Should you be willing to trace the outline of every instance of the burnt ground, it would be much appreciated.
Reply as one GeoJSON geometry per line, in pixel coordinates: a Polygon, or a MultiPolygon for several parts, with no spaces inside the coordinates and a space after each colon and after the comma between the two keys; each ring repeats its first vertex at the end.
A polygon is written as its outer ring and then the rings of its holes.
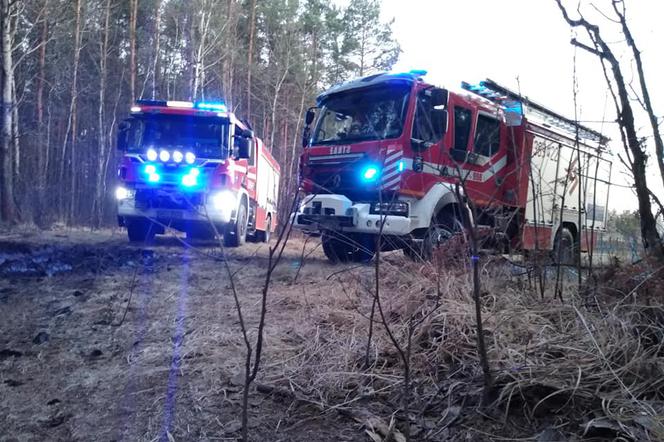
{"type": "MultiPolygon", "coordinates": [[[[0,239],[0,441],[62,440],[234,440],[238,437],[244,350],[238,320],[220,251],[210,244],[188,248],[173,237],[160,237],[149,247],[129,245],[123,231],[96,231],[73,230],[49,232],[3,232],[0,239]]],[[[367,440],[359,423],[335,413],[321,413],[282,397],[274,397],[253,391],[250,398],[251,439],[264,441],[367,440]]],[[[290,241],[271,288],[264,367],[273,382],[281,379],[280,363],[302,350],[298,345],[307,337],[299,336],[296,328],[303,315],[297,308],[301,300],[294,302],[292,281],[299,268],[302,240],[290,241]]],[[[250,243],[239,249],[227,250],[248,323],[255,324],[267,260],[267,246],[250,243]]],[[[340,269],[326,263],[321,253],[314,251],[298,276],[298,287],[318,285],[325,275],[340,269]]]]}

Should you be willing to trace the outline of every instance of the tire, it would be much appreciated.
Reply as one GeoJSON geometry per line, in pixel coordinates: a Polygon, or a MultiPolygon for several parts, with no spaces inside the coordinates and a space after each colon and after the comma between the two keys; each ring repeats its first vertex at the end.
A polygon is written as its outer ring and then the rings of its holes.
{"type": "Polygon", "coordinates": [[[553,253],[553,262],[558,265],[562,265],[573,266],[577,264],[577,254],[576,245],[573,233],[566,227],[562,227],[556,236],[553,253]]]}
{"type": "Polygon", "coordinates": [[[411,243],[403,249],[405,255],[414,261],[430,261],[433,257],[436,250],[443,246],[445,242],[451,238],[456,233],[455,229],[449,226],[449,223],[442,223],[432,220],[430,227],[426,231],[421,242],[415,243],[411,243]]]}
{"type": "Polygon", "coordinates": [[[350,253],[351,251],[349,245],[344,241],[340,239],[335,235],[331,233],[326,232],[322,234],[321,242],[324,254],[331,263],[335,264],[348,262],[350,259],[350,253]]]}
{"type": "Polygon", "coordinates": [[[246,202],[242,200],[237,213],[236,220],[228,225],[224,231],[224,245],[228,247],[238,247],[245,244],[247,235],[247,207],[246,202]]]}
{"type": "Polygon", "coordinates": [[[374,236],[365,234],[361,234],[356,237],[352,238],[357,245],[352,246],[351,259],[352,262],[361,263],[366,263],[370,262],[373,258],[375,254],[375,250],[376,246],[374,236]]]}
{"type": "Polygon", "coordinates": [[[211,227],[205,226],[203,227],[192,227],[186,231],[186,236],[187,240],[194,241],[211,241],[215,239],[215,232],[211,227]]]}
{"type": "Polygon", "coordinates": [[[364,235],[343,237],[331,232],[325,232],[322,236],[322,247],[325,255],[332,264],[353,262],[360,263],[369,263],[373,258],[375,253],[370,236],[364,235]]]}
{"type": "Polygon", "coordinates": [[[130,242],[149,242],[153,240],[155,236],[156,232],[156,227],[151,221],[142,219],[137,219],[135,220],[125,221],[127,228],[128,238],[130,242]]]}
{"type": "Polygon", "coordinates": [[[268,215],[266,223],[267,224],[266,229],[267,230],[259,232],[259,239],[260,241],[265,243],[269,243],[271,236],[272,222],[271,215],[268,215]]]}

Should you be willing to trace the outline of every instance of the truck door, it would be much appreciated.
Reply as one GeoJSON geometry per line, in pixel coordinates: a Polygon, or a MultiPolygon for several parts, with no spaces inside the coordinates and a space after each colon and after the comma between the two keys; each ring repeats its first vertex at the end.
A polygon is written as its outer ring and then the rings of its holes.
{"type": "Polygon", "coordinates": [[[466,180],[466,186],[470,195],[476,203],[483,205],[495,204],[503,200],[503,175],[507,160],[506,150],[507,140],[507,132],[505,126],[498,117],[489,112],[458,102],[453,105],[453,137],[450,155],[457,170],[450,172],[455,175],[459,175],[466,180]]]}
{"type": "Polygon", "coordinates": [[[433,104],[434,100],[432,88],[426,88],[418,90],[410,138],[413,155],[421,160],[423,165],[422,173],[412,174],[402,188],[408,191],[412,190],[416,194],[422,195],[439,180],[440,172],[435,165],[440,164],[445,124],[443,115],[436,112],[433,104]]]}

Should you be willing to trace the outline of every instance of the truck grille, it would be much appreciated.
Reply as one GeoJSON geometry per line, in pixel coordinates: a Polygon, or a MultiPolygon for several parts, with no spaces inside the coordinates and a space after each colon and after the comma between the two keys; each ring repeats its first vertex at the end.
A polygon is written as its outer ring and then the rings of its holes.
{"type": "Polygon", "coordinates": [[[159,209],[170,209],[191,210],[204,203],[204,195],[200,193],[184,194],[180,192],[157,189],[142,189],[137,191],[135,204],[137,208],[142,209],[158,208],[159,209]]]}

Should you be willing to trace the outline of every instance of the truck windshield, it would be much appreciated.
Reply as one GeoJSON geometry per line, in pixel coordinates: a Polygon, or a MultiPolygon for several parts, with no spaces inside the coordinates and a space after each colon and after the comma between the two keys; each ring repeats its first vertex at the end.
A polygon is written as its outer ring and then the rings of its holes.
{"type": "Polygon", "coordinates": [[[139,116],[129,120],[130,126],[128,140],[127,151],[131,153],[143,153],[148,147],[179,149],[195,152],[196,156],[202,158],[220,159],[227,157],[227,134],[228,122],[217,117],[195,117],[180,115],[149,115],[145,116],[139,116]]]}
{"type": "Polygon", "coordinates": [[[322,104],[321,114],[313,137],[312,144],[340,144],[361,141],[390,139],[399,137],[402,133],[410,88],[409,85],[375,87],[347,92],[329,96],[322,104]]]}

